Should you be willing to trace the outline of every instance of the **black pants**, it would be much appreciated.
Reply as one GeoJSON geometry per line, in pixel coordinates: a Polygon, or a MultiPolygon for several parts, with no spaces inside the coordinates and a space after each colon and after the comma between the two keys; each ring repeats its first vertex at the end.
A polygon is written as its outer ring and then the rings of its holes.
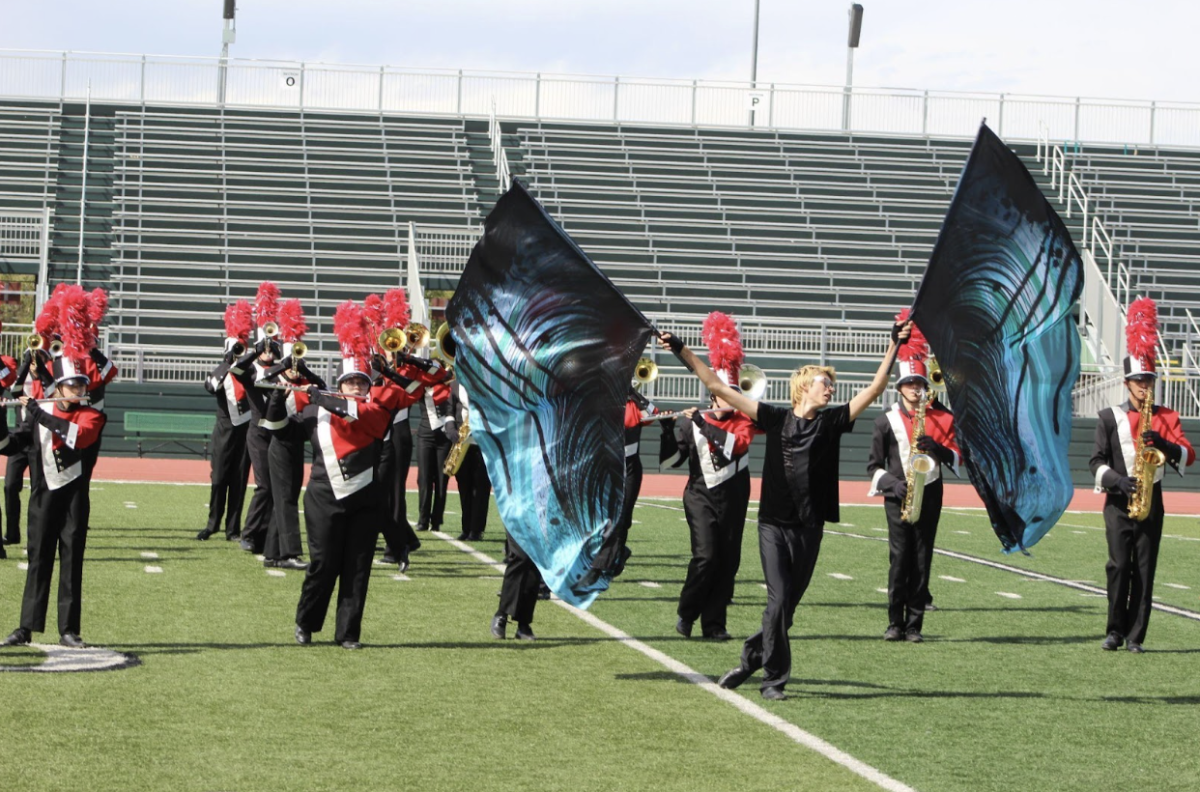
{"type": "Polygon", "coordinates": [[[937,529],[943,501],[944,489],[942,481],[938,480],[925,487],[920,518],[915,525],[900,520],[902,501],[889,495],[884,503],[888,526],[889,557],[888,592],[888,611],[889,625],[905,631],[921,632],[926,605],[931,601],[928,588],[937,529]]]}
{"type": "Polygon", "coordinates": [[[392,425],[391,436],[391,447],[394,458],[395,474],[392,479],[392,488],[393,519],[415,543],[416,538],[412,531],[412,527],[407,518],[406,485],[412,462],[414,444],[411,426],[406,418],[392,425]]]}
{"type": "Polygon", "coordinates": [[[29,467],[27,454],[23,451],[9,456],[7,460],[4,489],[6,526],[5,542],[9,544],[19,544],[21,539],[22,508],[21,497],[24,474],[29,467]]]}
{"type": "Polygon", "coordinates": [[[393,424],[393,437],[385,438],[382,442],[376,477],[383,500],[380,529],[384,539],[387,553],[395,557],[404,549],[417,544],[418,540],[406,518],[405,487],[411,456],[411,431],[405,426],[408,437],[408,455],[400,458],[393,440],[397,424],[393,424]],[[403,467],[403,478],[399,478],[403,467]]]}
{"type": "Polygon", "coordinates": [[[264,546],[268,529],[272,520],[273,500],[271,485],[269,458],[270,432],[251,423],[247,436],[247,450],[256,485],[255,491],[251,499],[242,532],[242,539],[251,542],[258,550],[264,546]]]}
{"type": "Polygon", "coordinates": [[[440,530],[443,522],[448,478],[443,471],[446,457],[453,444],[443,431],[430,429],[422,424],[418,431],[417,455],[418,471],[419,506],[419,527],[440,530]]]}
{"type": "Polygon", "coordinates": [[[460,498],[460,509],[462,516],[462,532],[472,537],[480,536],[485,531],[492,488],[481,450],[473,444],[466,453],[459,471],[455,476],[460,498]]]}
{"type": "Polygon", "coordinates": [[[306,528],[309,542],[309,565],[302,588],[296,614],[296,624],[312,633],[322,630],[334,588],[338,588],[335,623],[335,642],[356,641],[360,639],[362,621],[382,507],[379,487],[374,483],[340,500],[335,497],[329,482],[310,482],[304,498],[306,528]]]}
{"type": "Polygon", "coordinates": [[[28,537],[28,568],[21,612],[20,626],[32,632],[44,632],[56,552],[59,558],[58,627],[60,633],[79,633],[82,595],[82,574],[90,508],[89,482],[84,475],[54,492],[38,487],[31,497],[28,537]]]}
{"type": "Polygon", "coordinates": [[[643,477],[643,466],[639,456],[635,454],[625,458],[625,471],[622,510],[612,530],[605,538],[591,565],[592,569],[612,572],[614,577],[622,572],[628,556],[625,552],[634,509],[639,496],[643,477]]]}
{"type": "Polygon", "coordinates": [[[300,425],[289,423],[286,427],[273,433],[269,442],[268,456],[270,488],[273,499],[272,518],[268,525],[263,551],[266,558],[276,560],[299,557],[302,552],[299,518],[299,500],[303,482],[304,463],[307,446],[300,425]]]}
{"type": "Polygon", "coordinates": [[[1109,605],[1107,632],[1116,633],[1132,643],[1143,643],[1151,614],[1153,586],[1162,531],[1164,511],[1161,489],[1159,484],[1155,489],[1150,513],[1146,520],[1137,523],[1128,517],[1128,505],[1124,498],[1108,498],[1103,510],[1109,554],[1106,568],[1109,605]]]}
{"type": "Polygon", "coordinates": [[[249,471],[249,460],[247,452],[247,442],[248,423],[233,427],[219,417],[212,436],[212,458],[209,512],[206,530],[210,533],[218,532],[224,519],[226,537],[234,537],[241,534],[242,514],[249,471]]]}
{"type": "Polygon", "coordinates": [[[506,567],[501,588],[500,602],[496,615],[504,615],[513,617],[519,625],[532,624],[541,577],[540,572],[534,563],[506,531],[506,567]]]}
{"type": "Polygon", "coordinates": [[[748,468],[710,491],[701,479],[690,482],[683,495],[683,503],[690,531],[692,556],[679,600],[678,615],[685,623],[701,619],[702,631],[706,636],[723,631],[726,625],[727,608],[733,593],[750,493],[750,476],[748,468]]]}
{"type": "Polygon", "coordinates": [[[762,668],[764,672],[762,688],[776,687],[782,690],[790,678],[791,656],[788,631],[792,625],[795,611],[812,578],[823,534],[823,525],[782,527],[759,522],[758,528],[761,560],[767,588],[767,605],[763,615],[761,630],[746,640],[742,654],[742,666],[752,671],[762,668]]]}

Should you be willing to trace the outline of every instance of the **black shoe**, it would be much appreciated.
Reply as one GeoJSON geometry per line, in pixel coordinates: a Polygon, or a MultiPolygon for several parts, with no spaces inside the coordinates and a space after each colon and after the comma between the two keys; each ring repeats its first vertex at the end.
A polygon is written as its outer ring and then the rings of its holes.
{"type": "Polygon", "coordinates": [[[467,540],[474,542],[482,541],[482,532],[476,532],[468,535],[467,540]]]}
{"type": "Polygon", "coordinates": [[[0,642],[0,646],[22,646],[30,643],[32,636],[31,632],[27,629],[19,627],[0,642]]]}
{"type": "Polygon", "coordinates": [[[264,558],[263,563],[264,568],[273,568],[281,566],[282,562],[281,560],[277,559],[264,558]]]}
{"type": "Polygon", "coordinates": [[[428,530],[435,532],[443,532],[442,526],[440,524],[431,526],[428,530]]]}
{"type": "Polygon", "coordinates": [[[923,637],[920,631],[913,629],[909,629],[905,635],[905,641],[913,643],[919,643],[923,642],[923,637]]]}
{"type": "Polygon", "coordinates": [[[1114,651],[1120,648],[1123,642],[1122,636],[1115,632],[1110,632],[1101,644],[1101,648],[1106,651],[1114,651]]]}
{"type": "Polygon", "coordinates": [[[551,591],[544,583],[539,584],[538,600],[551,600],[551,591]]]}
{"type": "Polygon", "coordinates": [[[502,640],[506,638],[506,632],[507,616],[503,614],[499,614],[493,617],[491,624],[491,633],[494,638],[502,640]]]}
{"type": "Polygon", "coordinates": [[[885,641],[899,641],[903,639],[904,635],[900,628],[894,625],[890,625],[886,630],[883,637],[885,641]]]}
{"type": "Polygon", "coordinates": [[[363,648],[362,642],[347,640],[340,643],[341,648],[349,650],[359,650],[363,648]]]}
{"type": "Polygon", "coordinates": [[[429,530],[428,525],[418,523],[416,527],[415,526],[415,531],[420,532],[424,532],[429,530]]]}
{"type": "Polygon", "coordinates": [[[308,570],[309,564],[298,557],[290,557],[278,561],[275,565],[280,568],[295,570],[308,570]]]}
{"type": "Polygon", "coordinates": [[[761,694],[763,699],[767,700],[778,701],[786,700],[787,696],[781,688],[773,687],[763,688],[761,694]]]}
{"type": "Polygon", "coordinates": [[[7,536],[3,538],[2,542],[6,545],[15,545],[20,544],[20,535],[14,536],[7,536]]]}
{"type": "Polygon", "coordinates": [[[534,641],[536,638],[529,624],[519,624],[515,637],[517,640],[534,641]]]}
{"type": "Polygon", "coordinates": [[[60,635],[60,644],[65,647],[76,648],[85,648],[86,644],[77,633],[67,632],[60,635]]]}
{"type": "Polygon", "coordinates": [[[748,679],[752,672],[740,665],[724,673],[718,680],[717,683],[721,688],[728,689],[735,689],[748,679]]]}
{"type": "Polygon", "coordinates": [[[466,542],[470,537],[469,533],[463,530],[457,537],[457,541],[466,542]]]}
{"type": "Polygon", "coordinates": [[[1144,653],[1145,651],[1142,645],[1136,642],[1130,641],[1127,645],[1128,651],[1132,653],[1144,653]]]}
{"type": "Polygon", "coordinates": [[[239,545],[242,550],[249,552],[254,552],[254,547],[250,540],[242,539],[239,545]]]}
{"type": "Polygon", "coordinates": [[[727,641],[733,639],[729,632],[723,628],[719,628],[719,629],[704,631],[703,637],[710,640],[717,641],[727,641]]]}
{"type": "Polygon", "coordinates": [[[682,636],[686,638],[690,638],[692,633],[693,626],[693,622],[679,618],[675,626],[675,631],[682,636]]]}
{"type": "Polygon", "coordinates": [[[310,645],[312,640],[311,632],[298,625],[295,627],[295,639],[297,644],[302,645],[310,645]]]}
{"type": "Polygon", "coordinates": [[[209,529],[207,528],[202,530],[197,534],[195,538],[200,541],[205,541],[218,532],[216,529],[209,529]]]}
{"type": "Polygon", "coordinates": [[[406,572],[410,565],[409,548],[405,547],[401,551],[400,555],[396,562],[398,564],[399,572],[402,573],[406,572]]]}

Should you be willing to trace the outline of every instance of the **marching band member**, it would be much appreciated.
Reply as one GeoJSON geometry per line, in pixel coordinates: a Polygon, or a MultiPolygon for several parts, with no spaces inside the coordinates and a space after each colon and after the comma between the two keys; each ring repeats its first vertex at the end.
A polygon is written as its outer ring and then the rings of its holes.
{"type": "Polygon", "coordinates": [[[25,422],[10,437],[6,421],[0,421],[0,453],[27,450],[31,469],[31,494],[28,537],[28,568],[19,627],[3,640],[5,646],[29,644],[33,632],[43,632],[56,553],[60,562],[58,594],[58,624],[62,646],[84,647],[80,634],[83,564],[90,510],[89,477],[85,459],[85,451],[97,442],[105,422],[104,414],[80,402],[86,401],[90,379],[84,364],[95,341],[95,327],[85,319],[88,297],[78,286],[63,298],[62,354],[54,359],[52,367],[54,403],[44,406],[27,396],[20,397],[26,414],[25,422]]]}
{"type": "Polygon", "coordinates": [[[491,634],[498,640],[506,639],[506,628],[510,617],[517,621],[518,627],[515,636],[518,640],[536,640],[531,626],[537,601],[543,598],[539,594],[539,587],[543,585],[541,574],[535,564],[506,531],[505,554],[505,567],[498,608],[491,622],[491,634]]]}
{"type": "MultiPolygon", "coordinates": [[[[876,419],[867,470],[871,478],[870,496],[883,496],[888,526],[889,555],[888,594],[888,625],[883,638],[890,641],[922,642],[923,617],[929,602],[928,586],[935,539],[943,501],[942,468],[949,467],[957,477],[960,454],[955,438],[952,414],[933,400],[925,401],[931,394],[927,363],[928,345],[914,324],[909,340],[900,346],[898,353],[899,378],[896,385],[901,400],[876,419]],[[929,463],[924,477],[920,510],[915,519],[904,514],[909,472],[915,457],[918,464],[929,463]],[[923,414],[923,429],[914,446],[914,422],[918,414],[923,414]]],[[[901,322],[908,320],[907,309],[896,318],[901,322]]]]}
{"type": "Polygon", "coordinates": [[[335,585],[338,589],[334,642],[347,649],[360,649],[361,624],[384,501],[380,483],[374,477],[381,441],[390,426],[391,411],[369,399],[372,380],[367,328],[360,308],[349,301],[338,308],[333,321],[344,359],[337,379],[338,395],[326,393],[314,386],[285,394],[275,390],[274,402],[283,402],[292,420],[302,425],[315,451],[311,475],[304,499],[306,529],[309,541],[310,561],[297,606],[295,640],[302,645],[311,643],[313,632],[321,632],[335,585]]]}
{"type": "Polygon", "coordinates": [[[718,682],[724,688],[736,688],[761,667],[764,673],[761,689],[764,698],[774,700],[786,698],[784,689],[790,677],[791,657],[788,633],[795,611],[807,587],[815,567],[825,522],[839,522],[838,495],[838,465],[841,435],[852,430],[855,419],[885,390],[897,341],[907,338],[909,325],[893,326],[892,342],[871,383],[845,404],[829,407],[835,385],[832,367],[804,366],[792,374],[790,410],[754,400],[729,387],[673,334],[662,332],[659,340],[695,371],[703,384],[716,396],[754,421],[767,436],[758,527],[761,559],[768,592],[761,630],[745,641],[740,664],[723,675],[718,682]]]}
{"type": "Polygon", "coordinates": [[[270,427],[264,422],[268,401],[268,392],[254,386],[282,355],[281,347],[276,339],[266,334],[267,327],[274,324],[277,315],[279,290],[272,282],[263,282],[259,287],[256,297],[254,313],[257,327],[257,343],[230,366],[229,373],[240,382],[249,401],[252,417],[247,434],[247,450],[255,481],[255,489],[246,516],[241,536],[241,549],[256,553],[263,553],[268,529],[273,518],[274,501],[269,467],[270,427]]]}
{"type": "Polygon", "coordinates": [[[421,413],[417,436],[417,449],[419,508],[417,531],[441,531],[445,506],[448,477],[444,472],[445,459],[453,445],[457,441],[458,429],[454,416],[451,384],[444,379],[427,388],[421,403],[421,413]]]}
{"type": "MultiPolygon", "coordinates": [[[[382,562],[398,564],[402,573],[409,567],[409,553],[421,545],[406,518],[405,485],[411,460],[411,430],[408,423],[409,409],[423,397],[425,385],[421,380],[401,374],[392,363],[398,356],[386,351],[377,358],[381,364],[378,369],[380,375],[371,389],[372,400],[389,411],[389,429],[382,442],[378,472],[378,478],[384,497],[383,521],[381,527],[386,546],[382,562]],[[395,442],[397,433],[405,436],[399,445],[395,442]]],[[[406,373],[413,374],[413,370],[404,367],[406,373]]]]}
{"type": "MultiPolygon", "coordinates": [[[[85,370],[89,379],[88,386],[89,406],[103,413],[105,409],[105,398],[106,386],[114,380],[119,372],[118,368],[109,360],[99,348],[94,346],[83,361],[85,370]]],[[[108,305],[108,295],[103,289],[94,288],[89,295],[87,320],[98,335],[98,328],[107,313],[108,305]]],[[[102,426],[100,438],[86,449],[84,456],[85,474],[90,478],[95,467],[101,447],[103,431],[102,426]]]]}
{"type": "Polygon", "coordinates": [[[1183,432],[1177,411],[1153,404],[1158,333],[1156,305],[1149,298],[1140,298],[1130,305],[1127,314],[1127,354],[1123,362],[1128,399],[1123,403],[1100,411],[1090,465],[1097,492],[1106,492],[1103,511],[1109,555],[1106,567],[1109,604],[1107,634],[1100,648],[1114,652],[1124,643],[1130,652],[1141,653],[1152,606],[1152,595],[1164,515],[1162,485],[1163,467],[1156,455],[1182,475],[1179,465],[1192,466],[1196,454],[1183,432]]]}
{"type": "MultiPolygon", "coordinates": [[[[454,474],[460,498],[460,509],[462,520],[462,531],[458,537],[459,541],[480,541],[486,528],[492,487],[481,450],[470,441],[469,433],[466,439],[456,439],[456,448],[460,442],[464,444],[459,450],[462,455],[458,469],[454,474]]],[[[459,427],[469,427],[469,395],[461,382],[455,380],[453,404],[459,427]]]]}
{"type": "MultiPolygon", "coordinates": [[[[679,431],[679,448],[689,461],[689,478],[682,497],[691,537],[692,556],[678,603],[676,632],[690,638],[695,620],[700,618],[703,637],[718,640],[730,640],[725,621],[741,557],[741,545],[750,495],[749,450],[753,436],[762,433],[746,415],[727,408],[731,405],[714,392],[711,402],[720,412],[703,416],[695,407],[684,411],[679,431]]],[[[737,382],[745,358],[734,319],[717,311],[705,318],[702,335],[709,350],[709,362],[721,382],[741,396],[737,382]]]]}
{"type": "Polygon", "coordinates": [[[239,301],[227,307],[224,317],[226,334],[224,357],[205,381],[205,389],[216,397],[217,417],[212,435],[211,486],[207,526],[196,535],[197,540],[206,540],[220,530],[224,520],[226,539],[231,541],[240,538],[244,499],[249,473],[249,459],[247,455],[247,436],[252,415],[245,386],[229,372],[241,350],[248,349],[252,323],[252,309],[246,301],[239,301]]]}

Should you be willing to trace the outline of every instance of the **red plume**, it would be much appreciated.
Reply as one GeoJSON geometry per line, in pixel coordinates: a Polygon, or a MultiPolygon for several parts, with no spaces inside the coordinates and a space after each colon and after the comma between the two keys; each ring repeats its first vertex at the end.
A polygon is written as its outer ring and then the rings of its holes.
{"type": "Polygon", "coordinates": [[[732,381],[736,381],[745,357],[740,338],[740,334],[733,318],[723,313],[713,311],[704,321],[702,327],[702,338],[709,351],[709,361],[714,370],[727,372],[732,381]]]}
{"type": "Polygon", "coordinates": [[[92,324],[98,327],[104,319],[108,311],[109,303],[108,296],[104,289],[97,287],[91,291],[89,295],[89,317],[92,324]]]}
{"type": "MultiPolygon", "coordinates": [[[[911,333],[907,341],[901,344],[898,350],[897,359],[904,361],[925,361],[930,353],[929,346],[926,338],[914,322],[911,328],[911,333]]],[[[902,324],[910,320],[910,309],[905,308],[896,317],[896,322],[902,324]]]]}
{"type": "Polygon", "coordinates": [[[410,322],[411,312],[404,289],[397,288],[386,291],[383,298],[384,306],[384,328],[403,328],[410,322]]]}
{"type": "Polygon", "coordinates": [[[247,341],[253,328],[253,321],[252,308],[246,300],[239,300],[227,307],[225,314],[225,331],[227,337],[247,341]]]}
{"type": "Polygon", "coordinates": [[[284,342],[293,343],[302,339],[308,329],[305,320],[302,306],[299,299],[290,299],[280,304],[277,315],[277,320],[279,328],[279,339],[284,342]]]}
{"type": "Polygon", "coordinates": [[[1127,349],[1130,356],[1152,363],[1157,355],[1158,337],[1158,321],[1156,304],[1149,298],[1143,297],[1137,299],[1129,306],[1126,317],[1126,333],[1127,349]]]}
{"type": "Polygon", "coordinates": [[[384,303],[382,298],[377,294],[370,294],[365,297],[363,305],[363,311],[368,327],[369,332],[372,338],[377,338],[384,328],[384,303]]]}
{"type": "Polygon", "coordinates": [[[69,285],[61,282],[55,288],[51,295],[43,305],[42,309],[35,321],[35,331],[44,338],[48,339],[60,333],[60,308],[63,295],[69,285]]]}
{"type": "Polygon", "coordinates": [[[336,308],[334,316],[334,329],[342,356],[360,359],[370,356],[370,339],[365,317],[362,308],[351,301],[346,301],[336,308]]]}
{"type": "Polygon", "coordinates": [[[255,304],[255,319],[258,327],[263,327],[267,322],[276,321],[278,310],[278,303],[280,295],[280,289],[273,283],[268,281],[260,284],[257,292],[255,304]]]}
{"type": "Polygon", "coordinates": [[[73,359],[84,358],[95,347],[96,331],[89,314],[90,302],[88,294],[79,285],[72,285],[61,294],[59,307],[60,333],[63,344],[63,356],[73,359]]]}

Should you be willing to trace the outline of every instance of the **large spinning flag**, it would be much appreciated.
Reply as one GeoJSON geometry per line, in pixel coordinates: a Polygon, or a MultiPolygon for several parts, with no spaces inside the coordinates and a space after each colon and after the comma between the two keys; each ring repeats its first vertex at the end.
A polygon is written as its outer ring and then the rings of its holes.
{"type": "Polygon", "coordinates": [[[984,124],[967,161],[916,299],[913,315],[939,361],[954,411],[957,437],[972,482],[986,506],[993,528],[1007,552],[1031,547],[1056,523],[1074,494],[1067,455],[1071,431],[1072,391],[1079,373],[1080,340],[1071,315],[1084,283],[1081,260],[1065,227],[1017,156],[984,124]]]}
{"type": "Polygon", "coordinates": [[[650,337],[651,325],[516,180],[486,219],[484,235],[474,248],[446,313],[457,346],[455,368],[469,394],[471,435],[483,453],[505,529],[538,566],[548,587],[569,603],[585,608],[608,584],[611,575],[588,575],[592,559],[620,514],[623,498],[624,463],[623,430],[624,408],[635,364],[650,337]]]}

